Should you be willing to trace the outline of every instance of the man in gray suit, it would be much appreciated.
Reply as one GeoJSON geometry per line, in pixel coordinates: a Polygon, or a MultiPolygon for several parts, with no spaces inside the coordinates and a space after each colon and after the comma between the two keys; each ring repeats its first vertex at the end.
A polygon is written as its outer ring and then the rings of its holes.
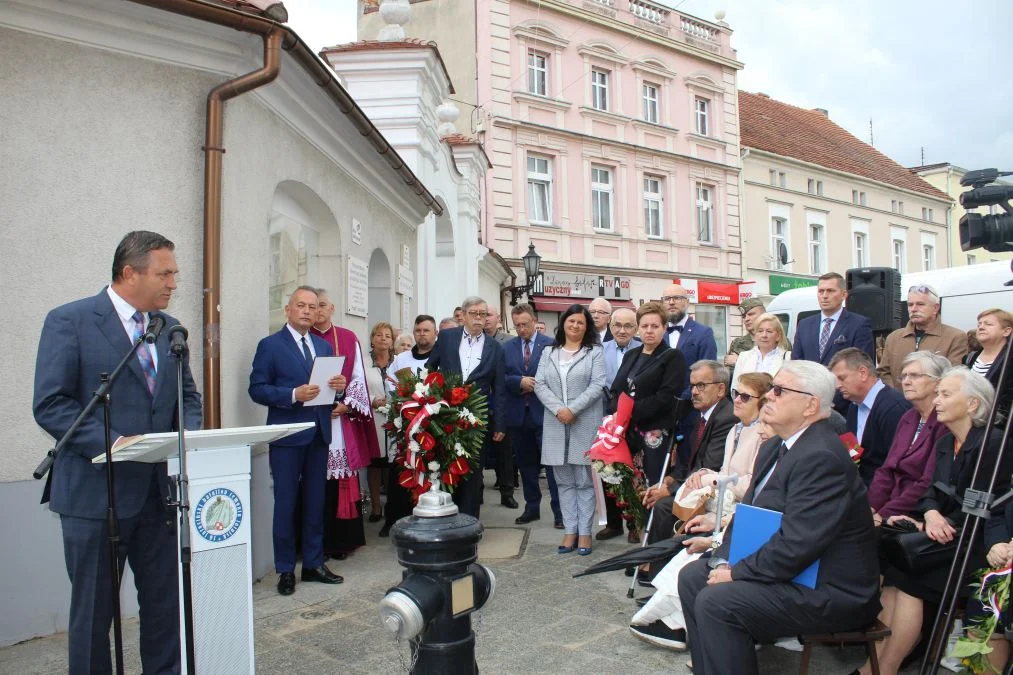
{"type": "MultiPolygon", "coordinates": [[[[61,438],[92,397],[102,372],[111,372],[144,330],[153,316],[166,308],[176,287],[177,268],[171,241],[154,232],[128,232],[115,251],[111,284],[96,295],[55,308],[46,317],[38,349],[33,408],[36,422],[55,439],[61,438]]],[[[90,462],[105,451],[102,407],[96,407],[55,461],[43,499],[60,516],[66,564],[72,587],[68,640],[70,673],[111,673],[109,630],[112,619],[110,592],[113,583],[107,549],[107,497],[105,469],[90,462]]],[[[116,468],[114,489],[120,536],[120,571],[126,558],[133,569],[140,607],[140,650],[143,672],[157,673],[180,672],[177,554],[174,516],[166,511],[167,472],[165,463],[118,462],[116,468]]],[[[111,389],[112,441],[129,436],[178,430],[176,367],[169,353],[168,330],[164,330],[154,345],[143,344],[111,389]]],[[[184,427],[197,430],[201,425],[201,402],[186,360],[183,367],[184,427]]],[[[161,313],[168,327],[179,322],[161,313]]]]}
{"type": "MultiPolygon", "coordinates": [[[[628,308],[619,308],[613,311],[609,325],[613,339],[603,343],[603,347],[606,369],[606,387],[610,388],[626,352],[641,345],[641,341],[635,337],[638,328],[635,312],[628,308]]],[[[614,498],[606,493],[605,498],[607,518],[606,527],[597,532],[596,540],[606,540],[619,536],[623,533],[622,511],[616,504],[614,498]]],[[[629,542],[636,542],[636,534],[632,529],[633,525],[630,522],[629,542]]]]}
{"type": "Polygon", "coordinates": [[[865,487],[841,440],[828,422],[835,391],[833,375],[821,364],[795,360],[786,363],[775,376],[773,389],[767,393],[762,418],[779,436],[762,446],[756,459],[753,482],[741,502],[782,513],[779,530],[753,553],[729,566],[729,546],[736,536],[737,513],[719,548],[711,555],[688,564],[680,573],[678,586],[691,645],[694,675],[758,674],[754,644],[805,633],[827,633],[858,629],[875,619],[879,611],[879,569],[874,528],[865,487]],[[793,583],[793,579],[818,559],[820,564],[815,589],[793,583]]]}

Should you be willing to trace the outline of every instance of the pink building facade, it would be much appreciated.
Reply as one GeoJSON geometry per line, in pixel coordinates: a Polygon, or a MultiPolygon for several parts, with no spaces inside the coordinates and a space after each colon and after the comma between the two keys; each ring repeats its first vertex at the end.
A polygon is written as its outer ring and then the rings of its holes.
{"type": "MultiPolygon", "coordinates": [[[[701,21],[647,0],[544,0],[536,4],[518,0],[479,0],[477,6],[477,132],[494,164],[484,187],[484,240],[523,274],[520,261],[531,242],[542,257],[543,278],[532,297],[536,308],[551,315],[572,298],[587,300],[602,294],[619,306],[659,298],[672,279],[684,279],[693,290],[739,282],[742,272],[739,213],[739,146],[736,75],[741,66],[729,44],[730,31],[726,24],[701,21]]],[[[696,317],[715,327],[720,347],[730,329],[737,332],[737,313],[725,311],[739,294],[697,292],[696,317]]]]}

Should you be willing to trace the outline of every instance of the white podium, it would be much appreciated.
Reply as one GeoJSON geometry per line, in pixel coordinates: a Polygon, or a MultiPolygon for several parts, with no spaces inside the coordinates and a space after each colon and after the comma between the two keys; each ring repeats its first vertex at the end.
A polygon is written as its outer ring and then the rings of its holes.
{"type": "MultiPolygon", "coordinates": [[[[189,518],[191,549],[191,581],[196,671],[218,675],[254,674],[254,649],[250,506],[251,447],[256,444],[265,444],[312,427],[313,423],[291,424],[184,432],[189,486],[189,518]]],[[[179,475],[178,433],[148,434],[127,447],[113,451],[113,461],[168,462],[169,476],[179,475]]],[[[185,641],[181,640],[182,673],[187,673],[185,641]]],[[[181,636],[183,632],[182,574],[180,574],[181,636]]],[[[106,457],[100,454],[92,463],[103,463],[106,457]]]]}

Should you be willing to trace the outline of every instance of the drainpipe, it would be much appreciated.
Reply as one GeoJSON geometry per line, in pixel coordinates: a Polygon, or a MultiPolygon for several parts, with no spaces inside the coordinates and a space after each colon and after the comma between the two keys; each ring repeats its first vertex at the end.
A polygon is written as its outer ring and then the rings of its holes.
{"type": "Polygon", "coordinates": [[[264,65],[258,69],[218,85],[208,94],[206,120],[204,195],[203,317],[204,321],[203,370],[204,385],[203,410],[205,428],[216,429],[221,427],[220,315],[222,185],[224,118],[224,102],[269,83],[276,78],[280,70],[282,40],[285,34],[284,29],[276,28],[263,37],[264,49],[264,65]]]}

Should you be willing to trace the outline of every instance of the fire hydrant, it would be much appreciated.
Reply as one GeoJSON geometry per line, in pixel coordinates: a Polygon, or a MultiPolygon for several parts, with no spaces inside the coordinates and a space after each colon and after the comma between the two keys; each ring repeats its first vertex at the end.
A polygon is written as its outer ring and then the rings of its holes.
{"type": "Polygon", "coordinates": [[[466,675],[479,673],[475,657],[475,636],[471,624],[471,613],[482,607],[493,597],[496,580],[491,570],[476,563],[483,527],[477,519],[459,513],[449,494],[438,490],[422,493],[412,516],[399,520],[392,529],[391,535],[396,547],[399,561],[405,569],[402,582],[389,590],[380,604],[379,613],[383,626],[400,639],[409,639],[414,663],[410,673],[441,675],[449,673],[466,675]]]}

